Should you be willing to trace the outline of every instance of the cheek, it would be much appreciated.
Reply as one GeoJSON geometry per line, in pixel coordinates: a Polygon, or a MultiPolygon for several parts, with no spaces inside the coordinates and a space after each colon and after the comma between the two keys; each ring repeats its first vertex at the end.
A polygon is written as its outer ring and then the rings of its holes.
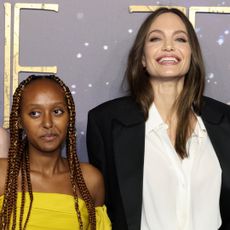
{"type": "Polygon", "coordinates": [[[187,62],[187,65],[190,66],[191,62],[191,57],[192,59],[191,54],[192,53],[188,53],[186,58],[187,62]]]}
{"type": "Polygon", "coordinates": [[[64,118],[66,119],[59,120],[58,125],[61,129],[61,131],[62,129],[65,133],[68,128],[69,124],[69,119],[68,118],[64,118]]]}
{"type": "Polygon", "coordinates": [[[150,46],[149,46],[145,48],[143,57],[145,61],[146,66],[149,63],[155,62],[153,61],[157,58],[156,57],[160,55],[160,51],[158,47],[156,46],[152,46],[154,45],[150,46]]]}
{"type": "Polygon", "coordinates": [[[183,53],[186,58],[191,59],[191,56],[192,54],[190,46],[186,47],[185,46],[182,50],[183,53]]]}
{"type": "Polygon", "coordinates": [[[37,128],[33,128],[25,126],[23,129],[23,135],[26,135],[29,140],[30,140],[36,137],[38,133],[37,132],[37,128]]]}

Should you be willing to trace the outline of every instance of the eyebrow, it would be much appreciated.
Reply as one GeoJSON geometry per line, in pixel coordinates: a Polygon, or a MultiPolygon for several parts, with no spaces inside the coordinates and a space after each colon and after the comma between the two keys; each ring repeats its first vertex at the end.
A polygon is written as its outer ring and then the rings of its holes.
{"type": "MultiPolygon", "coordinates": [[[[187,37],[188,35],[188,33],[186,31],[182,30],[178,30],[176,31],[172,34],[177,34],[182,33],[186,35],[187,37]]],[[[155,32],[158,33],[162,33],[163,35],[163,31],[156,29],[151,31],[150,31],[147,36],[148,36],[153,33],[155,32]]]]}
{"type": "MultiPolygon", "coordinates": [[[[64,102],[55,102],[51,104],[54,106],[66,106],[68,105],[64,102]]],[[[38,104],[30,103],[32,104],[28,104],[27,106],[36,107],[37,106],[41,106],[45,104],[38,104]]]]}

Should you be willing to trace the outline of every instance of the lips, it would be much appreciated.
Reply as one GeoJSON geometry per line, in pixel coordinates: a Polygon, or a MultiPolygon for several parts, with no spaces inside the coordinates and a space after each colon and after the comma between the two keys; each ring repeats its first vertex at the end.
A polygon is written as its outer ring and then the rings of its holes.
{"type": "Polygon", "coordinates": [[[41,136],[41,139],[47,142],[50,142],[56,139],[57,138],[57,134],[53,133],[55,134],[51,133],[53,134],[45,134],[41,136]]]}
{"type": "Polygon", "coordinates": [[[175,65],[179,63],[181,59],[179,57],[172,55],[174,56],[161,56],[156,59],[157,62],[162,65],[175,65]]]}

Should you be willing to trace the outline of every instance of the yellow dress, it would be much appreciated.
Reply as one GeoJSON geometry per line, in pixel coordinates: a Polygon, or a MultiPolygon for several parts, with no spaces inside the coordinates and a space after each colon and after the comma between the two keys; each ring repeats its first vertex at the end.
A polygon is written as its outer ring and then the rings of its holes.
{"type": "MultiPolygon", "coordinates": [[[[33,192],[33,201],[32,208],[29,220],[27,226],[26,230],[75,230],[79,229],[78,220],[74,205],[74,200],[73,196],[64,194],[52,193],[47,193],[33,192]]],[[[96,216],[97,230],[111,230],[111,223],[107,215],[106,209],[105,205],[101,207],[96,207],[96,216]]],[[[83,222],[83,230],[90,230],[88,219],[88,215],[86,205],[84,201],[79,198],[79,209],[81,213],[81,217],[83,222]]],[[[20,228],[18,226],[20,210],[21,202],[21,194],[19,191],[18,195],[17,206],[17,230],[20,228]]],[[[30,194],[26,193],[26,202],[24,212],[24,222],[25,220],[29,205],[29,195],[30,194]]],[[[3,202],[3,195],[0,198],[0,210],[3,202]]]]}

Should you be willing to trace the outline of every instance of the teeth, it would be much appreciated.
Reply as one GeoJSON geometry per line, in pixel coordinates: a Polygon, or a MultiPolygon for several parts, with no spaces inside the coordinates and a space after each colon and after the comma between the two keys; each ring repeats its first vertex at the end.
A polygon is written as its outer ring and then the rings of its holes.
{"type": "Polygon", "coordinates": [[[166,62],[174,62],[178,63],[178,60],[176,58],[172,57],[164,57],[160,59],[159,62],[159,63],[166,62]]]}

